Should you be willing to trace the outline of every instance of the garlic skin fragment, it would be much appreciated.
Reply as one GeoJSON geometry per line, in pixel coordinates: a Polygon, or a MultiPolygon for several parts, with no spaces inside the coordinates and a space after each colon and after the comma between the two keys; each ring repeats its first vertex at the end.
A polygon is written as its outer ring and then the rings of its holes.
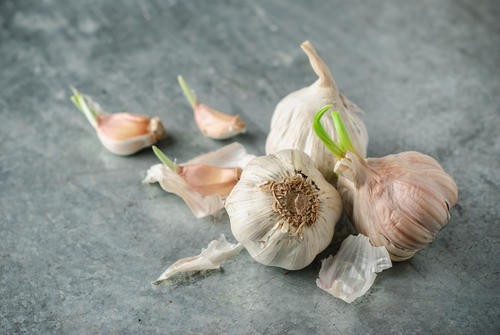
{"type": "Polygon", "coordinates": [[[344,158],[338,161],[335,167],[335,172],[339,174],[338,189],[343,199],[346,211],[358,232],[368,236],[375,246],[385,246],[389,252],[393,261],[402,261],[413,257],[416,252],[424,248],[435,239],[439,231],[449,222],[450,216],[449,209],[455,205],[458,195],[457,185],[451,176],[447,174],[436,160],[424,154],[416,152],[404,152],[379,158],[372,158],[364,159],[351,152],[347,152],[344,158]]]}
{"type": "Polygon", "coordinates": [[[77,90],[73,88],[73,95],[71,98],[76,107],[82,111],[96,131],[99,139],[104,147],[111,152],[117,155],[130,155],[135,153],[144,148],[149,147],[165,137],[165,130],[162,123],[158,117],[150,117],[136,114],[126,113],[116,113],[108,114],[103,112],[100,106],[96,103],[88,96],[80,94],[77,90]]]}
{"type": "Polygon", "coordinates": [[[199,102],[197,98],[185,81],[182,76],[178,75],[178,81],[188,101],[193,109],[195,121],[199,129],[203,135],[210,138],[219,140],[231,138],[246,131],[246,126],[242,119],[237,115],[231,115],[223,113],[199,102]]]}
{"type": "Polygon", "coordinates": [[[239,177],[239,171],[248,164],[248,162],[256,156],[248,154],[243,146],[238,143],[233,143],[215,151],[201,155],[183,164],[178,165],[172,170],[163,164],[157,164],[152,166],[147,172],[144,183],[154,183],[158,182],[163,189],[167,192],[176,194],[182,198],[197,218],[202,218],[214,214],[224,207],[224,199],[231,190],[239,177]],[[220,168],[222,169],[210,169],[210,166],[220,168]],[[189,171],[190,176],[186,176],[186,171],[189,171]],[[234,183],[228,182],[227,175],[230,181],[234,180],[234,183]],[[217,177],[214,181],[214,173],[217,177]],[[235,177],[231,178],[231,173],[235,177]],[[208,171],[208,175],[204,173],[208,171]]]}
{"type": "Polygon", "coordinates": [[[234,244],[228,242],[222,233],[219,239],[211,241],[208,245],[206,249],[202,249],[201,253],[196,256],[180,259],[167,268],[152,284],[157,285],[179,273],[204,271],[209,270],[219,269],[223,262],[232,258],[238,254],[244,248],[240,243],[234,244]]]}
{"type": "Polygon", "coordinates": [[[367,236],[360,234],[356,236],[350,235],[344,240],[339,250],[335,256],[331,255],[327,258],[322,260],[322,264],[316,284],[320,288],[338,298],[350,303],[367,292],[373,284],[377,273],[393,266],[388,251],[383,247],[375,247],[371,245],[367,236]]]}
{"type": "MultiPolygon", "coordinates": [[[[309,59],[314,72],[319,76],[318,80],[311,85],[291,93],[282,99],[276,107],[271,122],[270,131],[266,141],[266,155],[285,149],[297,149],[303,151],[311,157],[316,166],[327,179],[331,180],[335,178],[332,169],[337,160],[328,150],[316,136],[310,126],[316,112],[321,107],[327,104],[332,104],[334,109],[339,111],[351,136],[352,142],[358,153],[365,157],[368,143],[368,135],[367,130],[361,118],[362,110],[340,93],[328,67],[317,53],[313,46],[308,40],[300,44],[309,59]]],[[[324,127],[333,138],[337,138],[333,121],[325,118],[322,123],[324,127]]]]}
{"type": "Polygon", "coordinates": [[[333,186],[329,184],[316,168],[313,161],[304,153],[298,150],[284,150],[277,153],[253,159],[244,169],[240,179],[226,200],[225,207],[229,215],[232,233],[238,241],[243,244],[249,253],[257,262],[290,270],[302,269],[311,263],[317,255],[328,246],[333,237],[335,225],[342,213],[342,204],[339,194],[333,186]]]}

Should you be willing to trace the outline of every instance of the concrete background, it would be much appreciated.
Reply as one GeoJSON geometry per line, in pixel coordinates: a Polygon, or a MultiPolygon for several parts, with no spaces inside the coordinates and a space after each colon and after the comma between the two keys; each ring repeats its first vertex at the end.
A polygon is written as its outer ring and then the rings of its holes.
{"type": "Polygon", "coordinates": [[[5,1],[0,1],[0,333],[71,333],[304,334],[386,334],[391,333],[500,334],[499,282],[500,80],[500,7],[498,1],[267,1],[5,1]],[[326,294],[314,285],[321,258],[335,251],[350,229],[345,219],[339,224],[332,246],[303,271],[289,272],[256,264],[245,251],[218,271],[154,287],[149,283],[178,258],[194,255],[222,232],[231,237],[227,215],[197,221],[179,198],[140,182],[149,166],[158,162],[149,149],[129,158],[114,156],[101,147],[86,119],[69,103],[70,84],[93,96],[109,111],[125,110],[161,116],[170,137],[159,146],[180,162],[226,144],[201,137],[176,81],[176,74],[183,74],[205,102],[224,111],[241,114],[248,124],[248,134],[237,138],[251,153],[262,154],[273,108],[282,96],[316,80],[299,43],[310,38],[328,63],[342,91],[366,111],[365,120],[370,134],[369,155],[378,156],[413,149],[434,156],[457,181],[460,192],[458,205],[452,211],[452,220],[433,244],[410,260],[380,274],[369,294],[349,305],[326,294]]]}

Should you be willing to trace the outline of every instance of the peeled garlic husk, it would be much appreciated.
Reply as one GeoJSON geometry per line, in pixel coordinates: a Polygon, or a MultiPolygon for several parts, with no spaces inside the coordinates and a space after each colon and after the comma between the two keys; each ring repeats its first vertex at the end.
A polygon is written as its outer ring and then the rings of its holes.
{"type": "Polygon", "coordinates": [[[298,150],[284,150],[274,154],[255,158],[244,168],[240,179],[226,200],[225,207],[229,215],[232,233],[238,241],[242,243],[252,257],[260,263],[290,270],[300,269],[310,264],[318,254],[328,246],[332,239],[335,226],[342,212],[342,202],[336,189],[326,181],[309,156],[298,150]]]}
{"type": "Polygon", "coordinates": [[[214,214],[224,207],[224,200],[238,180],[241,169],[247,165],[249,161],[256,156],[247,153],[244,147],[238,143],[233,143],[215,151],[201,155],[183,164],[173,164],[170,168],[164,164],[157,164],[152,166],[147,172],[144,183],[154,183],[158,182],[163,189],[167,192],[176,194],[182,198],[197,218],[201,218],[214,214]]]}
{"type": "Polygon", "coordinates": [[[350,235],[344,240],[339,250],[334,256],[332,255],[322,261],[322,265],[319,273],[319,277],[316,282],[318,287],[338,298],[350,303],[367,292],[373,284],[378,273],[393,266],[388,252],[385,247],[375,247],[371,245],[367,236],[360,234],[356,236],[350,235]]]}
{"type": "MultiPolygon", "coordinates": [[[[335,110],[339,111],[351,136],[353,145],[361,155],[365,157],[368,141],[368,134],[361,117],[362,112],[360,108],[340,93],[328,67],[317,53],[313,46],[308,40],[300,45],[308,57],[314,72],[319,76],[318,80],[311,85],[289,94],[278,103],[272,117],[270,131],[266,141],[266,154],[272,153],[285,149],[297,149],[303,151],[311,157],[316,166],[327,179],[332,180],[334,176],[332,169],[336,160],[316,136],[310,126],[316,111],[321,107],[327,104],[332,104],[335,110]]],[[[335,129],[332,120],[325,119],[322,124],[335,139],[336,137],[335,129]]]]}
{"type": "Polygon", "coordinates": [[[126,113],[118,113],[108,114],[103,112],[100,106],[96,103],[88,96],[80,94],[77,90],[73,88],[73,95],[71,99],[77,108],[81,110],[86,116],[88,120],[94,128],[103,146],[111,152],[118,155],[130,155],[144,148],[149,147],[165,136],[165,131],[163,125],[158,117],[150,117],[136,114],[126,113]]]}
{"type": "Polygon", "coordinates": [[[222,263],[236,256],[244,247],[239,243],[233,244],[228,242],[222,233],[219,239],[211,241],[206,248],[202,249],[200,254],[195,256],[180,259],[168,267],[152,284],[157,285],[164,281],[169,279],[175,275],[181,273],[189,273],[219,269],[222,263]]]}
{"type": "Polygon", "coordinates": [[[402,261],[410,258],[418,251],[424,248],[435,239],[439,231],[449,222],[450,216],[449,210],[457,201],[458,192],[456,184],[452,177],[446,173],[436,160],[424,154],[416,152],[404,152],[379,158],[372,158],[364,159],[353,152],[347,152],[344,158],[338,161],[335,167],[335,172],[339,174],[338,189],[343,199],[346,211],[358,232],[368,236],[375,246],[385,246],[389,252],[393,261],[402,261]]]}
{"type": "Polygon", "coordinates": [[[202,134],[207,137],[220,140],[229,138],[245,132],[246,128],[245,124],[241,118],[237,115],[231,115],[223,113],[199,102],[195,95],[184,80],[179,74],[178,79],[179,83],[185,95],[193,109],[195,121],[202,134]]]}

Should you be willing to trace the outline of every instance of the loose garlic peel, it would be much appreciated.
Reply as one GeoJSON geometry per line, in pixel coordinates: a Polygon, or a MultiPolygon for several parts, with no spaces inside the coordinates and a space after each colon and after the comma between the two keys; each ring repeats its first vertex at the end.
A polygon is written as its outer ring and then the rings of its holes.
{"type": "Polygon", "coordinates": [[[290,270],[300,269],[310,264],[318,253],[328,246],[333,236],[335,225],[340,216],[342,209],[341,199],[334,187],[330,185],[315,167],[313,161],[303,152],[296,150],[284,150],[277,153],[253,159],[244,169],[240,179],[226,200],[225,207],[229,215],[232,233],[238,241],[243,244],[252,257],[260,263],[290,270]]]}
{"type": "Polygon", "coordinates": [[[345,129],[341,129],[342,120],[338,112],[331,113],[337,124],[337,132],[343,133],[342,143],[338,145],[331,140],[324,140],[328,135],[319,121],[323,115],[332,106],[326,106],[316,113],[313,128],[324,143],[339,159],[333,170],[339,175],[337,186],[342,197],[346,211],[358,232],[368,236],[375,246],[385,246],[389,252],[393,261],[402,261],[410,258],[418,251],[424,248],[435,239],[440,229],[447,224],[450,218],[449,209],[457,202],[458,190],[454,181],[432,157],[416,152],[405,152],[380,158],[371,158],[365,159],[350,150],[349,137],[345,129]]]}
{"type": "Polygon", "coordinates": [[[180,273],[193,273],[210,270],[219,269],[223,262],[237,255],[244,248],[240,243],[234,244],[228,242],[222,233],[218,240],[214,240],[209,243],[206,249],[203,249],[199,255],[180,259],[167,268],[152,284],[157,285],[167,280],[180,273]]]}
{"type": "Polygon", "coordinates": [[[388,251],[383,247],[375,247],[371,245],[367,236],[360,234],[356,236],[350,235],[343,241],[341,247],[334,257],[331,255],[322,261],[319,277],[316,282],[318,287],[338,298],[350,303],[367,292],[373,284],[378,273],[393,266],[388,251]]]}
{"type": "Polygon", "coordinates": [[[246,127],[245,124],[238,115],[229,115],[216,110],[204,104],[200,103],[181,75],[178,76],[178,81],[188,101],[193,109],[196,123],[198,127],[204,136],[215,139],[226,139],[237,135],[246,131],[246,127]]]}
{"type": "Polygon", "coordinates": [[[197,157],[183,164],[177,164],[168,159],[157,147],[152,148],[163,164],[155,164],[148,171],[143,183],[153,183],[158,182],[165,191],[176,194],[182,198],[198,219],[214,214],[223,208],[223,202],[238,180],[242,169],[255,156],[247,154],[243,146],[237,142],[214,151],[197,157]]]}
{"type": "Polygon", "coordinates": [[[105,148],[111,152],[118,155],[130,155],[144,148],[152,145],[165,136],[165,131],[159,118],[127,113],[116,113],[110,114],[104,113],[98,104],[93,101],[90,97],[80,94],[76,89],[72,88],[73,92],[71,100],[79,110],[83,112],[87,118],[89,122],[95,129],[99,139],[105,148]]]}
{"type": "MultiPolygon", "coordinates": [[[[311,157],[316,166],[327,179],[331,180],[335,177],[332,168],[337,161],[336,157],[331,155],[312,130],[312,129],[303,125],[311,123],[316,112],[319,108],[327,104],[332,104],[340,113],[351,136],[353,145],[358,153],[365,157],[368,140],[368,134],[361,117],[362,112],[360,108],[340,93],[328,67],[319,56],[310,41],[305,41],[301,45],[309,60],[314,71],[318,76],[318,80],[311,85],[289,94],[278,103],[272,117],[270,131],[266,141],[266,153],[268,154],[285,149],[297,149],[303,151],[311,157]]],[[[332,120],[324,119],[322,124],[336,140],[337,136],[332,120]]]]}

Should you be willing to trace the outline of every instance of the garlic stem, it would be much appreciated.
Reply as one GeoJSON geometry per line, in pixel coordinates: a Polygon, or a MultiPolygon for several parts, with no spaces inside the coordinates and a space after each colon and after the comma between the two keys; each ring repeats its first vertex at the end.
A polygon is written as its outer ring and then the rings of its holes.
{"type": "Polygon", "coordinates": [[[181,88],[185,96],[193,109],[194,109],[198,102],[197,101],[196,95],[194,93],[189,87],[181,75],[178,75],[178,81],[181,88]]]}
{"type": "Polygon", "coordinates": [[[306,54],[314,71],[318,75],[319,79],[318,80],[319,86],[326,87],[332,87],[338,95],[338,90],[335,82],[334,81],[330,71],[328,67],[323,60],[318,54],[316,50],[310,41],[306,40],[300,45],[303,50],[306,54]]]}
{"type": "Polygon", "coordinates": [[[155,154],[158,158],[166,167],[172,171],[177,173],[177,164],[176,164],[165,155],[157,146],[153,145],[152,148],[155,154]]]}
{"type": "Polygon", "coordinates": [[[82,112],[83,112],[89,122],[95,129],[97,128],[97,124],[98,114],[87,105],[87,103],[85,99],[73,86],[70,87],[73,92],[73,94],[70,99],[77,108],[82,112]]]}
{"type": "Polygon", "coordinates": [[[329,105],[323,106],[316,114],[313,121],[313,129],[316,134],[329,150],[339,159],[344,157],[344,151],[332,140],[330,136],[325,130],[321,123],[321,119],[323,116],[332,106],[330,103],[329,105]]]}

